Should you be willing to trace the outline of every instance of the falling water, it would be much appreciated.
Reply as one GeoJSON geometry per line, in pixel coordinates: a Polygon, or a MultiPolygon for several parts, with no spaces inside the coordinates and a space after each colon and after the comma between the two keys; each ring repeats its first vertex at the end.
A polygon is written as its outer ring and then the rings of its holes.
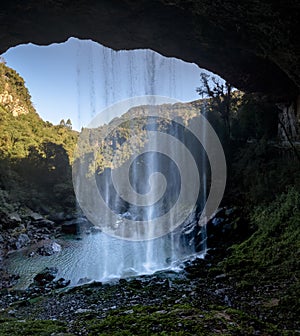
{"type": "MultiPolygon", "coordinates": [[[[182,259],[195,254],[195,245],[191,236],[198,220],[196,212],[192,212],[188,217],[183,225],[172,231],[172,225],[174,213],[169,216],[170,230],[165,236],[152,239],[153,233],[150,225],[148,233],[149,238],[141,241],[133,241],[111,236],[103,232],[98,232],[94,234],[83,234],[79,241],[70,241],[63,243],[64,248],[59,254],[47,258],[35,256],[22,265],[31,279],[34,274],[46,266],[57,266],[59,270],[58,276],[71,280],[71,284],[76,285],[80,279],[104,281],[111,278],[152,273],[156,271],[169,268],[176,269],[182,259]]],[[[181,72],[177,70],[177,60],[164,58],[153,51],[148,50],[116,52],[103,47],[99,50],[87,49],[90,54],[88,68],[88,74],[84,74],[79,63],[77,67],[78,109],[78,118],[80,122],[87,113],[83,104],[86,90],[88,90],[90,115],[94,117],[96,111],[100,108],[106,107],[122,99],[136,96],[157,94],[174,97],[181,89],[182,84],[179,80],[181,72]],[[90,77],[88,88],[80,81],[85,81],[85,77],[90,77]],[[164,76],[159,76],[162,71],[164,76]]],[[[170,182],[169,196],[177,192],[176,186],[180,183],[174,164],[162,162],[158,159],[157,153],[150,153],[146,159],[146,163],[141,171],[141,161],[135,159],[131,168],[133,185],[133,189],[147,192],[146,187],[151,179],[156,180],[152,174],[163,169],[167,182],[170,182]]],[[[112,183],[109,175],[102,174],[99,181],[105,203],[118,204],[118,199],[112,191],[112,183]]],[[[204,155],[201,162],[202,181],[202,207],[206,199],[206,160],[204,155]]],[[[125,210],[120,208],[119,213],[119,222],[128,217],[134,219],[140,215],[139,211],[135,211],[133,206],[125,210]]],[[[146,210],[142,212],[143,220],[150,221],[160,214],[154,206],[148,206],[146,210]]],[[[169,142],[169,151],[186,161],[182,150],[174,146],[173,142],[169,142]]],[[[175,127],[171,131],[173,136],[178,139],[182,138],[183,131],[175,127]]],[[[205,227],[201,230],[203,237],[203,250],[207,249],[205,227]]],[[[106,124],[117,115],[104,115],[106,124]]],[[[204,127],[201,131],[205,143],[206,132],[204,127]]],[[[107,216],[103,220],[107,222],[111,221],[111,217],[107,216]]],[[[155,199],[149,198],[149,204],[153,203],[155,199]]],[[[154,140],[158,152],[159,143],[154,140]]],[[[84,51],[78,49],[78,55],[84,51]]],[[[206,113],[204,108],[203,115],[206,113]]]]}
{"type": "MultiPolygon", "coordinates": [[[[202,246],[204,253],[206,253],[207,247],[207,223],[206,208],[205,204],[207,199],[207,157],[205,152],[203,151],[201,158],[201,163],[202,185],[201,192],[202,196],[201,201],[203,210],[201,215],[200,222],[202,225],[201,230],[201,234],[202,246]]],[[[203,123],[202,122],[201,132],[203,143],[204,148],[208,147],[207,146],[207,129],[203,123]]],[[[203,117],[207,119],[207,107],[205,99],[203,104],[201,112],[203,117]]]]}

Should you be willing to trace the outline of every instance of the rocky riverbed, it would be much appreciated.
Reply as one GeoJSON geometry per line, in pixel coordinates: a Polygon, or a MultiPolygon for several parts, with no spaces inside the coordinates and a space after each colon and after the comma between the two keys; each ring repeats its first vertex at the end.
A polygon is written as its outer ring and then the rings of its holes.
{"type": "MultiPolygon", "coordinates": [[[[241,287],[241,283],[230,275],[222,272],[222,268],[218,267],[225,251],[212,250],[204,260],[199,258],[186,262],[184,269],[179,272],[165,271],[150,275],[117,280],[106,283],[96,282],[80,286],[57,289],[51,286],[38,290],[36,286],[23,291],[6,290],[1,292],[0,302],[2,307],[0,315],[1,327],[0,335],[17,334],[21,331],[26,335],[169,335],[296,335],[299,326],[295,317],[289,314],[282,300],[282,296],[289,284],[285,283],[268,285],[261,283],[246,287],[241,287]]],[[[49,278],[48,284],[54,279],[49,278]]]]}
{"type": "Polygon", "coordinates": [[[36,255],[45,256],[49,256],[61,251],[62,247],[59,242],[59,238],[67,234],[75,235],[90,229],[91,225],[85,218],[79,216],[62,213],[53,213],[50,215],[42,215],[26,207],[21,207],[11,213],[2,213],[0,223],[0,289],[13,287],[17,282],[19,274],[9,274],[6,267],[6,261],[9,255],[17,251],[26,251],[26,259],[36,255]]]}
{"type": "MultiPolygon", "coordinates": [[[[94,335],[297,335],[300,331],[300,327],[297,316],[297,279],[292,277],[274,276],[267,270],[257,273],[247,270],[243,272],[241,263],[236,267],[226,261],[230,254],[230,247],[237,237],[246,236],[245,225],[239,225],[239,214],[236,209],[227,209],[223,208],[208,222],[208,243],[217,247],[209,249],[205,258],[194,258],[183,263],[180,271],[161,271],[154,274],[113,280],[105,283],[93,282],[70,288],[68,279],[56,279],[57,271],[55,265],[36,275],[31,285],[25,290],[16,290],[12,288],[19,277],[11,274],[1,278],[3,288],[0,292],[0,335],[94,335]]],[[[90,231],[87,221],[63,217],[57,218],[47,218],[35,213],[27,214],[20,219],[14,217],[14,228],[7,228],[2,244],[2,251],[9,252],[18,248],[17,244],[26,236],[24,247],[35,253],[39,253],[46,256],[59,250],[58,237],[65,232],[75,234],[81,230],[90,231]]],[[[82,279],[83,284],[90,279],[82,279]]]]}

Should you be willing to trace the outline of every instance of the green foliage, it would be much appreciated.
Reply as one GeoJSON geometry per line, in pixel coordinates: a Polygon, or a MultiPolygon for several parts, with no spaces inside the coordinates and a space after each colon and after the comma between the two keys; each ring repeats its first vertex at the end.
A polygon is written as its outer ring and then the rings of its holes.
{"type": "Polygon", "coordinates": [[[230,256],[221,263],[224,269],[236,282],[237,290],[244,291],[260,285],[265,287],[270,286],[276,289],[273,294],[270,291],[271,296],[265,296],[270,299],[263,304],[267,311],[271,307],[273,316],[285,316],[291,321],[297,321],[300,313],[300,304],[299,300],[300,288],[299,282],[300,272],[300,191],[295,188],[291,187],[287,192],[280,194],[272,201],[267,205],[260,205],[256,207],[250,216],[253,227],[256,227],[256,231],[247,240],[240,244],[232,246],[230,256]]]}
{"type": "Polygon", "coordinates": [[[205,95],[209,98],[206,99],[207,111],[207,117],[211,122],[217,133],[226,145],[228,138],[244,142],[250,139],[256,139],[258,140],[263,138],[272,139],[276,138],[278,125],[278,109],[273,102],[269,101],[267,97],[263,97],[256,94],[245,94],[239,90],[232,91],[232,87],[229,83],[221,84],[214,76],[210,76],[202,73],[200,80],[202,85],[195,90],[201,95],[205,95]],[[219,124],[221,120],[222,125],[219,124]]]}
{"type": "Polygon", "coordinates": [[[46,202],[50,206],[60,205],[65,206],[74,205],[74,197],[71,178],[71,165],[73,158],[73,153],[78,136],[77,132],[71,130],[71,121],[67,120],[67,127],[55,126],[48,122],[43,121],[35,111],[31,103],[31,98],[24,84],[24,80],[13,70],[7,67],[4,63],[0,63],[0,95],[8,91],[12,97],[13,105],[7,104],[0,105],[0,188],[7,190],[9,193],[8,197],[14,202],[20,202],[32,207],[36,207],[46,202]],[[14,109],[20,105],[26,108],[26,113],[17,115],[13,114],[14,109]]]}
{"type": "Polygon", "coordinates": [[[275,105],[264,98],[253,94],[244,94],[239,102],[239,106],[232,115],[232,137],[237,140],[245,141],[249,139],[260,139],[262,138],[273,139],[277,137],[278,125],[278,118],[277,120],[278,110],[275,105]]]}
{"type": "Polygon", "coordinates": [[[79,146],[76,149],[75,159],[78,160],[88,162],[92,161],[88,170],[90,175],[96,173],[101,174],[105,168],[115,168],[119,167],[130,158],[133,154],[138,152],[146,145],[149,135],[148,130],[158,130],[162,132],[172,132],[172,120],[178,119],[180,123],[186,125],[201,112],[198,106],[192,105],[179,104],[173,105],[170,104],[161,106],[144,106],[132,108],[120,117],[114,118],[107,126],[106,124],[97,128],[89,129],[83,129],[80,136],[79,146]],[[154,108],[158,116],[155,120],[151,117],[147,117],[147,111],[150,110],[153,114],[154,108]]]}
{"type": "Polygon", "coordinates": [[[282,148],[263,139],[261,140],[235,147],[235,143],[231,142],[231,149],[233,156],[229,161],[228,179],[226,197],[229,197],[231,203],[252,209],[253,205],[263,204],[271,201],[279,194],[286,190],[286,186],[296,186],[300,189],[300,170],[299,162],[290,148],[282,148]]]}
{"type": "Polygon", "coordinates": [[[207,310],[202,310],[189,304],[178,304],[171,307],[157,306],[136,306],[129,310],[122,309],[109,312],[109,315],[103,319],[92,318],[89,316],[82,316],[75,322],[76,328],[87,330],[89,335],[148,335],[161,335],[159,336],[174,335],[180,336],[187,335],[231,335],[236,334],[251,335],[255,332],[255,328],[258,328],[274,335],[279,335],[275,326],[259,321],[258,319],[243,313],[237,310],[216,306],[209,306],[207,310]]]}
{"type": "Polygon", "coordinates": [[[276,279],[294,277],[299,277],[300,243],[300,192],[294,188],[290,188],[287,192],[279,195],[267,206],[257,206],[251,215],[252,225],[258,228],[251,237],[240,245],[235,245],[232,249],[232,256],[224,263],[227,270],[234,269],[242,274],[246,274],[250,277],[257,276],[257,274],[262,273],[267,269],[268,277],[276,276],[276,279]]]}
{"type": "Polygon", "coordinates": [[[34,336],[32,335],[41,336],[47,336],[56,334],[63,335],[67,335],[66,330],[66,324],[62,322],[58,321],[49,321],[51,320],[43,321],[32,321],[28,320],[28,321],[23,320],[9,319],[3,320],[3,318],[0,322],[0,335],[7,336],[7,335],[16,336],[22,335],[27,336],[34,336]]]}
{"type": "MultiPolygon", "coordinates": [[[[31,97],[28,90],[25,86],[24,79],[14,70],[10,68],[3,63],[0,62],[0,95],[6,91],[12,96],[13,100],[18,100],[18,104],[26,108],[30,113],[35,111],[32,105],[31,101],[31,97]]],[[[7,105],[9,107],[12,105],[8,102],[7,105]]]]}

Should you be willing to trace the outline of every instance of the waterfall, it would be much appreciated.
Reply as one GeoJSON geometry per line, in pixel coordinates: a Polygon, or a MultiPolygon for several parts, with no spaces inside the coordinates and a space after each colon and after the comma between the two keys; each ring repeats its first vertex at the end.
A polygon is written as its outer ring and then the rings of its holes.
{"type": "MultiPolygon", "coordinates": [[[[143,154],[135,149],[128,160],[128,172],[123,166],[107,169],[96,178],[96,184],[104,203],[110,207],[109,213],[104,212],[88,217],[91,212],[99,210],[95,207],[86,212],[87,218],[104,230],[95,237],[83,237],[82,249],[91,251],[86,260],[100,259],[97,267],[95,260],[92,264],[98,271],[93,273],[97,280],[113,277],[120,277],[135,274],[147,274],[163,269],[177,267],[179,261],[188,256],[195,254],[195,244],[193,236],[197,225],[196,201],[190,206],[190,198],[198,199],[197,180],[186,183],[191,191],[191,197],[188,193],[182,198],[180,206],[175,207],[176,198],[181,191],[177,189],[181,185],[182,171],[192,180],[194,173],[189,173],[189,157],[186,153],[189,140],[185,138],[187,113],[182,111],[189,107],[178,105],[173,105],[176,101],[168,99],[160,99],[160,104],[150,105],[156,94],[162,89],[159,72],[165,71],[164,93],[171,96],[176,95],[178,79],[175,59],[168,60],[149,50],[141,50],[137,52],[115,52],[102,47],[101,81],[100,90],[104,105],[111,105],[86,127],[98,128],[121,117],[126,120],[125,115],[131,111],[129,107],[117,108],[110,104],[121,98],[124,91],[129,96],[140,94],[145,95],[146,99],[145,107],[139,107],[143,112],[139,117],[147,116],[148,120],[144,126],[150,135],[143,148],[143,154]],[[164,118],[165,114],[169,116],[167,133],[173,138],[161,141],[158,136],[160,124],[159,118],[164,118]],[[157,235],[154,222],[166,211],[164,222],[164,234],[157,235]],[[131,185],[125,185],[123,181],[114,185],[113,176],[120,170],[121,176],[130,175],[131,185]],[[145,223],[136,225],[133,238],[128,238],[128,230],[123,221],[145,223]],[[157,201],[157,191],[162,183],[162,177],[168,186],[162,199],[157,201]],[[157,111],[156,106],[163,106],[162,103],[168,103],[165,111],[156,118],[154,116],[157,111]],[[147,195],[147,205],[139,206],[140,196],[147,195]],[[179,160],[183,162],[180,173],[177,166],[179,160]],[[132,193],[132,198],[127,202],[126,197],[132,193]],[[161,153],[162,142],[164,142],[164,149],[161,153]],[[182,223],[176,224],[182,216],[182,223]],[[134,239],[140,235],[144,239],[134,239]]],[[[201,173],[200,207],[205,208],[206,198],[206,157],[203,150],[198,163],[191,166],[201,173]]],[[[124,152],[126,148],[124,144],[118,144],[118,138],[113,137],[107,144],[113,142],[112,152],[124,152]]],[[[142,137],[142,133],[135,135],[134,115],[128,119],[130,127],[130,138],[142,137]]],[[[88,190],[79,202],[83,210],[92,194],[88,190]]],[[[206,127],[202,122],[199,132],[202,139],[202,145],[205,149],[206,127]]],[[[90,65],[92,79],[90,92],[95,92],[94,68],[90,65]]],[[[204,254],[206,249],[205,226],[201,228],[204,254]]],[[[191,115],[198,113],[191,107],[191,115]]],[[[98,143],[106,141],[104,136],[98,143]]],[[[139,108],[137,104],[133,104],[133,108],[139,108]]],[[[134,139],[132,144],[127,145],[135,147],[134,139]]],[[[85,277],[91,278],[86,272],[85,277]]],[[[129,140],[122,140],[126,144],[129,140]]],[[[98,197],[96,192],[93,197],[98,197]]]]}
{"type": "Polygon", "coordinates": [[[40,261],[38,256],[22,261],[22,266],[31,277],[46,266],[56,266],[59,270],[58,277],[70,279],[72,285],[92,280],[105,281],[111,279],[151,273],[160,270],[180,268],[183,260],[196,254],[195,235],[201,233],[201,244],[196,247],[201,256],[206,252],[206,226],[198,227],[199,218],[205,222],[217,207],[223,194],[225,182],[222,174],[226,171],[223,152],[220,144],[213,136],[213,129],[206,121],[207,113],[205,104],[197,107],[192,104],[180,103],[187,94],[185,87],[191,78],[191,67],[200,74],[196,67],[175,59],[164,57],[150,50],[124,51],[117,52],[96,44],[87,47],[78,42],[76,57],[78,61],[76,68],[77,83],[77,129],[83,128],[79,138],[76,158],[73,168],[73,181],[78,203],[84,214],[93,225],[100,230],[88,230],[76,239],[66,241],[61,252],[40,261]],[[214,193],[208,192],[207,180],[212,182],[210,188],[214,193]],[[210,164],[209,177],[206,169],[210,164]]]}
{"type": "MultiPolygon", "coordinates": [[[[207,247],[207,217],[206,212],[207,190],[207,157],[205,151],[203,151],[201,157],[201,163],[202,185],[202,191],[201,204],[203,209],[202,214],[202,218],[200,218],[201,224],[202,224],[201,229],[201,234],[202,246],[204,253],[206,253],[207,247]]],[[[204,123],[202,123],[201,132],[201,133],[203,140],[203,147],[206,148],[207,146],[207,128],[206,128],[204,123]]],[[[201,112],[203,116],[203,117],[207,119],[207,105],[205,99],[204,101],[201,112]]]]}

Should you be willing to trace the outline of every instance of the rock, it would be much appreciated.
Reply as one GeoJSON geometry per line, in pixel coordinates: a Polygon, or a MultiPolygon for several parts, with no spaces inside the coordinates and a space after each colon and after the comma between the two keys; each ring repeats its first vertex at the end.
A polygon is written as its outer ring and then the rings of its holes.
{"type": "Polygon", "coordinates": [[[55,278],[58,272],[58,269],[55,267],[49,267],[51,268],[46,267],[43,271],[37,274],[34,278],[34,283],[32,284],[39,286],[43,286],[48,283],[52,282],[55,278]]]}
{"type": "Polygon", "coordinates": [[[50,215],[49,215],[48,219],[57,223],[61,223],[66,221],[75,219],[77,218],[73,216],[75,215],[69,215],[63,212],[58,212],[60,213],[54,213],[50,215]]]}
{"type": "Polygon", "coordinates": [[[216,276],[215,275],[215,279],[217,282],[221,282],[222,281],[227,277],[226,274],[222,273],[224,274],[220,274],[216,276]]]}
{"type": "Polygon", "coordinates": [[[2,235],[0,233],[0,243],[4,243],[4,239],[2,235]]]}
{"type": "Polygon", "coordinates": [[[88,283],[92,281],[90,278],[84,277],[85,278],[80,278],[77,283],[77,285],[80,285],[88,283]]]}
{"type": "Polygon", "coordinates": [[[90,233],[96,234],[102,232],[101,228],[94,226],[92,226],[90,230],[92,232],[90,233]]]}
{"type": "Polygon", "coordinates": [[[50,256],[61,251],[61,245],[60,245],[54,241],[50,241],[52,240],[48,241],[45,241],[44,245],[38,248],[36,252],[40,255],[45,256],[50,256]]]}
{"type": "Polygon", "coordinates": [[[67,287],[70,283],[72,281],[68,280],[64,279],[65,278],[61,278],[56,281],[53,281],[53,287],[51,288],[56,289],[63,288],[67,287]]]}
{"type": "Polygon", "coordinates": [[[61,228],[62,232],[66,234],[73,234],[75,235],[80,233],[84,231],[86,231],[86,229],[91,227],[93,225],[85,218],[81,218],[83,217],[63,222],[61,228]]]}
{"type": "Polygon", "coordinates": [[[76,314],[80,314],[92,312],[94,311],[90,309],[86,309],[80,308],[76,310],[75,313],[76,314]]]}
{"type": "Polygon", "coordinates": [[[30,241],[30,239],[27,234],[21,233],[23,234],[20,234],[16,242],[15,241],[15,245],[17,249],[21,249],[21,248],[26,246],[30,241]]]}
{"type": "Polygon", "coordinates": [[[50,229],[56,228],[55,227],[56,223],[53,221],[43,218],[40,220],[38,220],[36,225],[39,227],[44,227],[50,229]]]}
{"type": "Polygon", "coordinates": [[[31,212],[29,215],[30,218],[35,221],[43,220],[44,218],[43,216],[38,213],[34,212],[31,212]]]}
{"type": "Polygon", "coordinates": [[[75,235],[79,233],[78,227],[77,223],[72,221],[67,221],[69,222],[64,222],[61,227],[61,231],[66,234],[73,234],[75,235]]]}
{"type": "Polygon", "coordinates": [[[7,274],[6,271],[1,271],[0,274],[0,290],[6,288],[10,288],[14,286],[17,282],[19,278],[19,275],[11,274],[7,274]]]}
{"type": "Polygon", "coordinates": [[[217,210],[215,214],[208,220],[206,228],[207,228],[207,246],[217,248],[226,248],[234,243],[236,243],[238,239],[240,239],[247,234],[247,227],[244,223],[240,221],[240,217],[239,217],[235,208],[225,208],[225,207],[217,210]]]}
{"type": "Polygon", "coordinates": [[[8,215],[9,220],[14,222],[21,223],[22,220],[21,219],[20,215],[18,213],[14,212],[15,213],[12,213],[8,215]]]}

